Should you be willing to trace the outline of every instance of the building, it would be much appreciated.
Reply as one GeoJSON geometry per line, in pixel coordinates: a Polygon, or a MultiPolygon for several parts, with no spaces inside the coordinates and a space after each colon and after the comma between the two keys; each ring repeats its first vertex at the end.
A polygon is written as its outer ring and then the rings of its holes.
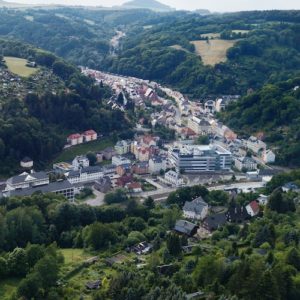
{"type": "Polygon", "coordinates": [[[252,217],[253,217],[259,214],[260,210],[259,204],[258,201],[251,201],[246,207],[247,213],[252,217]]]}
{"type": "Polygon", "coordinates": [[[183,179],[178,172],[176,172],[172,170],[171,170],[166,173],[165,173],[163,181],[166,183],[176,187],[182,186],[184,184],[184,180],[183,179]]]}
{"type": "Polygon", "coordinates": [[[218,229],[224,225],[226,224],[227,220],[226,214],[224,213],[220,213],[218,214],[214,214],[207,217],[205,219],[202,226],[207,230],[211,232],[218,229]]]}
{"type": "Polygon", "coordinates": [[[249,219],[250,216],[247,211],[245,207],[237,204],[234,204],[230,206],[226,214],[227,220],[232,223],[239,223],[243,222],[248,219],[249,219]]]}
{"type": "Polygon", "coordinates": [[[288,182],[290,183],[286,183],[283,187],[282,185],[282,190],[285,192],[293,191],[296,192],[300,192],[300,187],[296,184],[292,182],[288,182]]]}
{"type": "Polygon", "coordinates": [[[186,201],[183,207],[183,215],[185,218],[198,220],[202,220],[207,216],[208,212],[208,204],[203,200],[201,196],[191,201],[186,201]]]}
{"type": "Polygon", "coordinates": [[[215,103],[215,110],[218,112],[224,111],[226,108],[226,101],[221,98],[219,99],[217,99],[215,103]]]}
{"type": "Polygon", "coordinates": [[[114,148],[115,148],[117,154],[120,155],[126,154],[130,152],[131,147],[131,143],[133,143],[129,140],[121,140],[123,141],[118,141],[115,146],[114,148]]]}
{"type": "Polygon", "coordinates": [[[73,202],[75,198],[75,190],[73,185],[69,182],[65,180],[63,181],[52,182],[47,184],[46,184],[34,186],[30,186],[25,188],[6,191],[3,192],[3,196],[6,197],[15,197],[19,196],[21,197],[26,196],[30,196],[35,193],[39,192],[44,194],[47,193],[53,193],[57,194],[62,195],[68,199],[68,200],[73,202]]]}
{"type": "Polygon", "coordinates": [[[116,153],[115,149],[111,147],[108,147],[102,151],[103,157],[106,160],[111,160],[113,156],[117,155],[116,154],[116,153]]]}
{"type": "Polygon", "coordinates": [[[32,159],[28,157],[24,157],[20,162],[20,166],[23,168],[27,169],[31,169],[33,166],[33,161],[32,159]]]}
{"type": "Polygon", "coordinates": [[[89,167],[89,159],[85,156],[77,156],[73,159],[72,163],[73,169],[76,171],[80,169],[80,168],[84,168],[89,167]]]}
{"type": "Polygon", "coordinates": [[[55,172],[56,173],[60,174],[64,174],[71,171],[72,169],[73,171],[73,166],[71,164],[63,162],[61,162],[59,163],[53,164],[53,169],[55,172]]]}
{"type": "Polygon", "coordinates": [[[70,171],[67,175],[66,173],[67,179],[71,184],[79,183],[93,182],[103,177],[104,175],[104,173],[101,167],[97,166],[88,166],[90,167],[81,168],[78,170],[70,171]]]}
{"type": "Polygon", "coordinates": [[[209,122],[204,119],[201,119],[197,117],[193,116],[193,117],[188,119],[188,128],[189,128],[195,132],[196,134],[205,135],[210,134],[211,132],[211,127],[209,122]]]}
{"type": "Polygon", "coordinates": [[[166,159],[164,157],[158,156],[153,156],[149,161],[149,172],[152,174],[159,174],[161,170],[165,171],[167,166],[166,159]]]}
{"type": "Polygon", "coordinates": [[[107,193],[111,191],[112,187],[112,184],[110,178],[107,176],[105,176],[100,178],[95,181],[94,188],[98,191],[103,193],[107,193]]]}
{"type": "Polygon", "coordinates": [[[141,161],[143,162],[138,162],[134,164],[133,164],[132,168],[132,172],[135,174],[140,175],[144,175],[149,173],[149,163],[145,161],[141,161]]]}
{"type": "Polygon", "coordinates": [[[261,194],[260,194],[257,200],[259,204],[264,206],[265,205],[268,203],[268,199],[269,197],[265,195],[261,194]]]}
{"type": "Polygon", "coordinates": [[[85,142],[89,142],[92,141],[97,140],[98,135],[97,134],[94,130],[90,129],[92,130],[89,130],[85,131],[82,135],[84,139],[85,142]]]}
{"type": "Polygon", "coordinates": [[[131,161],[123,156],[119,155],[115,155],[117,156],[113,156],[112,159],[112,164],[116,166],[127,164],[131,164],[131,161]]]}
{"type": "Polygon", "coordinates": [[[16,190],[34,187],[45,185],[49,184],[49,177],[46,172],[33,172],[29,173],[25,172],[17,176],[12,177],[7,180],[6,182],[6,186],[5,190],[7,191],[16,190]]]}
{"type": "Polygon", "coordinates": [[[180,149],[176,148],[172,150],[169,154],[169,160],[174,166],[178,172],[181,171],[188,173],[192,173],[211,172],[221,170],[229,171],[231,169],[232,159],[232,155],[229,151],[218,145],[183,145],[180,149]]]}
{"type": "Polygon", "coordinates": [[[72,134],[67,137],[67,143],[72,146],[76,145],[84,143],[83,142],[83,135],[82,135],[78,133],[74,133],[76,134],[72,134]]]}
{"type": "Polygon", "coordinates": [[[264,151],[263,154],[262,158],[264,162],[268,164],[269,163],[274,163],[276,159],[276,156],[272,150],[268,149],[264,151]]]}
{"type": "Polygon", "coordinates": [[[204,104],[204,108],[207,113],[214,113],[215,111],[215,101],[211,100],[207,100],[204,104]]]}
{"type": "Polygon", "coordinates": [[[244,170],[251,171],[256,170],[257,168],[257,164],[255,160],[250,157],[237,157],[234,159],[235,165],[235,167],[240,171],[244,170]]]}
{"type": "Polygon", "coordinates": [[[175,225],[174,230],[175,231],[178,233],[189,236],[190,237],[195,235],[196,234],[199,227],[195,224],[187,221],[185,220],[178,220],[175,225]]]}
{"type": "Polygon", "coordinates": [[[126,183],[126,187],[130,193],[138,193],[142,192],[142,187],[140,183],[136,182],[131,182],[127,184],[126,183]]]}
{"type": "Polygon", "coordinates": [[[118,165],[116,168],[116,173],[120,176],[124,176],[126,174],[131,174],[131,164],[121,164],[123,165],[118,165]]]}
{"type": "Polygon", "coordinates": [[[251,136],[248,140],[244,140],[244,144],[245,146],[256,154],[263,154],[266,150],[267,145],[264,142],[253,136],[251,136]]]}
{"type": "Polygon", "coordinates": [[[127,183],[128,184],[130,183],[133,182],[133,176],[131,175],[125,175],[121,177],[116,180],[116,185],[119,187],[125,187],[127,183]]]}

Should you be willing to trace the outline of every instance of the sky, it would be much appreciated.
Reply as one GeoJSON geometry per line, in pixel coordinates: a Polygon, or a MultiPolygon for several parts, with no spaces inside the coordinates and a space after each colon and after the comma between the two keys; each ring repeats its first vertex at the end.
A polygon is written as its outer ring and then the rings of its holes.
{"type": "MultiPolygon", "coordinates": [[[[278,9],[300,9],[300,0],[161,0],[161,2],[177,9],[182,9],[191,10],[204,8],[213,11],[223,12],[230,11],[253,10],[278,9]]],[[[129,0],[7,0],[7,1],[20,3],[41,4],[53,4],[78,5],[108,6],[119,5],[129,0]]]]}

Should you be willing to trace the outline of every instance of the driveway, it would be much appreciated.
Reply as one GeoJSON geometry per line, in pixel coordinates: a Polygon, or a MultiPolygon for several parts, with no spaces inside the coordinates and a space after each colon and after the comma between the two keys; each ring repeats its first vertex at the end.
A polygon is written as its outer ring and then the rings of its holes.
{"type": "Polygon", "coordinates": [[[93,188],[93,192],[96,197],[97,198],[88,199],[84,201],[84,203],[90,206],[95,207],[105,205],[104,199],[105,195],[105,194],[98,191],[93,188]]]}

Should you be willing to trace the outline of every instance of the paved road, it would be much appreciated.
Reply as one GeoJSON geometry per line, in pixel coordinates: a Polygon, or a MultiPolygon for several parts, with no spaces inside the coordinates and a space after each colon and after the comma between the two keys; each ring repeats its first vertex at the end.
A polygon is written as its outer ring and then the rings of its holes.
{"type": "Polygon", "coordinates": [[[98,191],[93,188],[93,192],[96,197],[96,198],[85,200],[84,203],[90,206],[96,207],[97,206],[101,206],[105,204],[104,200],[105,194],[98,191]]]}

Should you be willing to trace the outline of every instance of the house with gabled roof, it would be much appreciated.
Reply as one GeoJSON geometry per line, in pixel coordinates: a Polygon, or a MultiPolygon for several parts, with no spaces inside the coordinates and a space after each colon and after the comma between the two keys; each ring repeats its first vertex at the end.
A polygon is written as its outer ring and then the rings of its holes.
{"type": "Polygon", "coordinates": [[[258,201],[254,201],[256,200],[252,201],[246,206],[247,213],[252,217],[253,217],[259,214],[260,210],[260,209],[258,201]]]}
{"type": "Polygon", "coordinates": [[[185,218],[197,220],[202,220],[207,216],[208,212],[208,204],[204,201],[202,197],[201,196],[191,201],[186,201],[183,207],[183,214],[185,218]]]}

